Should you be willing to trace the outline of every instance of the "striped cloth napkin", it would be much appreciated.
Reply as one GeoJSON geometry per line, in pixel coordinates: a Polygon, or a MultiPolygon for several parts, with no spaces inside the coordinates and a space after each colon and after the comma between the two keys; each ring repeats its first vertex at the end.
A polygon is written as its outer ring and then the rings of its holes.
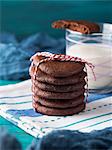
{"type": "Polygon", "coordinates": [[[93,130],[97,130],[112,126],[112,113],[111,109],[112,103],[112,94],[108,95],[89,94],[88,101],[86,109],[82,112],[78,114],[71,116],[59,117],[61,116],[51,116],[43,115],[34,111],[32,107],[31,83],[31,80],[27,80],[20,83],[18,83],[14,85],[1,86],[0,89],[0,115],[6,119],[10,121],[28,133],[35,137],[41,137],[47,133],[53,130],[59,129],[63,129],[78,130],[84,132],[89,132],[93,130]]]}

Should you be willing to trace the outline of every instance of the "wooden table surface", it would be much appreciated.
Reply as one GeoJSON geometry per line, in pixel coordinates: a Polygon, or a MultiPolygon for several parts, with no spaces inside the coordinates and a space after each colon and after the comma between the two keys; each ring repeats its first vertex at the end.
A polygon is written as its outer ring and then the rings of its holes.
{"type": "MultiPolygon", "coordinates": [[[[0,116],[0,127],[5,127],[9,132],[10,133],[17,137],[17,139],[21,142],[23,149],[21,150],[26,150],[27,146],[31,143],[34,138],[35,137],[33,137],[22,130],[10,122],[0,116]]],[[[14,83],[18,83],[16,82],[4,81],[0,81],[0,85],[4,85],[14,83]]]]}

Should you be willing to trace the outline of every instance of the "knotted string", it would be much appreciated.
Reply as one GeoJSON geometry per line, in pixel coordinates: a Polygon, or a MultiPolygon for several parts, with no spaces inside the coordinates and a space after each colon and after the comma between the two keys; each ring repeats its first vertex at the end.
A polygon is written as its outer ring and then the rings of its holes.
{"type": "MultiPolygon", "coordinates": [[[[83,59],[80,58],[67,55],[59,54],[54,54],[47,52],[42,52],[40,53],[41,52],[37,53],[36,54],[32,56],[30,60],[32,61],[31,67],[35,65],[36,66],[35,68],[34,75],[34,79],[36,79],[36,76],[39,65],[44,62],[57,60],[60,61],[71,61],[80,62],[85,64],[85,70],[87,74],[87,69],[86,65],[89,66],[89,67],[92,71],[92,73],[95,81],[96,79],[96,77],[94,72],[94,68],[95,66],[91,63],[88,62],[83,59]],[[44,57],[43,59],[38,62],[34,63],[33,60],[36,56],[37,57],[40,56],[44,57]]],[[[86,89],[86,102],[87,102],[89,90],[88,87],[88,74],[85,79],[86,79],[87,88],[86,89]]]]}

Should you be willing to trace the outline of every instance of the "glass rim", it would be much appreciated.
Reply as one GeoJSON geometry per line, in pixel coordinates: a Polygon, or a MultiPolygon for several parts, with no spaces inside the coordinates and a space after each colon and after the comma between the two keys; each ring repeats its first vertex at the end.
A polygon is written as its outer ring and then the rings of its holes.
{"type": "MultiPolygon", "coordinates": [[[[66,29],[66,33],[67,31],[70,32],[72,34],[79,35],[79,36],[83,35],[84,36],[88,36],[93,37],[91,36],[96,36],[99,35],[97,36],[101,35],[99,36],[106,35],[110,35],[111,37],[112,33],[107,33],[99,32],[88,34],[84,34],[80,32],[75,31],[68,29],[66,29]]],[[[110,23],[97,23],[101,26],[102,25],[106,25],[110,26],[110,31],[112,31],[112,24],[110,23]]]]}
{"type": "MultiPolygon", "coordinates": [[[[73,43],[76,44],[83,45],[87,45],[91,43],[86,43],[78,41],[74,41],[74,40],[69,38],[68,40],[68,37],[66,37],[66,41],[67,39],[68,41],[73,43]]],[[[110,47],[109,42],[106,46],[105,44],[105,47],[110,47]]],[[[98,45],[96,46],[100,46],[102,45],[98,45]]]]}

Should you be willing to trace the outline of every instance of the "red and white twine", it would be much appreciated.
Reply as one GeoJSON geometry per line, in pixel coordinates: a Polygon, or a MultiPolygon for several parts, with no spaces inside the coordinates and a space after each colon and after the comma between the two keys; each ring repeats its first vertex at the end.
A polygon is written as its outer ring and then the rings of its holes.
{"type": "MultiPolygon", "coordinates": [[[[30,60],[32,61],[31,68],[34,64],[36,67],[36,68],[34,76],[35,76],[38,68],[41,63],[52,60],[53,62],[53,60],[66,61],[70,61],[81,62],[90,67],[92,71],[94,78],[95,81],[96,79],[94,71],[94,67],[96,67],[91,63],[88,62],[83,59],[80,58],[67,55],[59,54],[54,54],[47,52],[39,52],[37,53],[36,54],[32,56],[30,60]],[[37,63],[37,61],[35,65],[33,61],[36,56],[39,56],[46,57],[44,58],[37,63]]],[[[87,89],[86,90],[87,95],[86,96],[86,101],[87,103],[88,91],[88,76],[86,76],[87,89]]],[[[87,74],[87,68],[85,65],[85,70],[87,74]]]]}

